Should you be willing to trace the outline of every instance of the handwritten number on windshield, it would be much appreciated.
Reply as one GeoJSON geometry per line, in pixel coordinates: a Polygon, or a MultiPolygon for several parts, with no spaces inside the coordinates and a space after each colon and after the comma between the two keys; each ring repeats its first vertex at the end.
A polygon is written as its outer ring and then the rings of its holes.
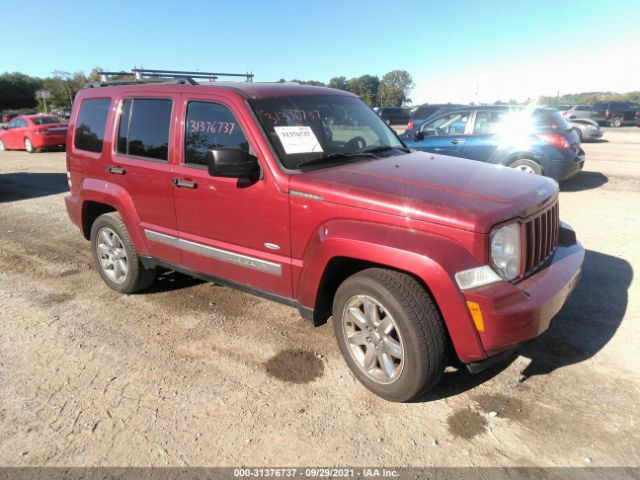
{"type": "Polygon", "coordinates": [[[235,122],[214,121],[194,120],[189,120],[189,127],[190,133],[202,132],[223,134],[230,135],[232,134],[235,128],[235,122]]]}

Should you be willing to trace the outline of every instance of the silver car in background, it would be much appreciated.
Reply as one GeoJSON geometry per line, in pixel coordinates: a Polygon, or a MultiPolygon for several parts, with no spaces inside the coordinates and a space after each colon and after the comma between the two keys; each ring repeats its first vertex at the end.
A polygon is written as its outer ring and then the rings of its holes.
{"type": "Polygon", "coordinates": [[[597,122],[587,118],[576,118],[568,120],[571,125],[577,132],[580,138],[581,142],[586,142],[595,140],[601,138],[603,134],[602,130],[597,122]]]}
{"type": "Polygon", "coordinates": [[[567,119],[570,121],[574,119],[581,119],[585,118],[589,119],[593,117],[596,113],[592,106],[586,105],[559,105],[554,107],[567,119]]]}

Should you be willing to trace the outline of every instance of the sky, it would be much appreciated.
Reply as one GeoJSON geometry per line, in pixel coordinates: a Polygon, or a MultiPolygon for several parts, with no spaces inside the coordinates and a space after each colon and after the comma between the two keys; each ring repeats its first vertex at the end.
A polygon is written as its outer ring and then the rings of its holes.
{"type": "Polygon", "coordinates": [[[427,102],[485,102],[589,91],[627,92],[640,89],[640,0],[476,0],[418,1],[342,0],[102,0],[23,0],[3,3],[0,36],[0,72],[15,71],[46,77],[56,70],[89,72],[96,65],[107,70],[130,70],[133,66],[159,69],[254,73],[256,81],[271,81],[279,78],[328,81],[335,76],[383,75],[394,69],[408,70],[416,85],[410,96],[415,104],[427,102]]]}

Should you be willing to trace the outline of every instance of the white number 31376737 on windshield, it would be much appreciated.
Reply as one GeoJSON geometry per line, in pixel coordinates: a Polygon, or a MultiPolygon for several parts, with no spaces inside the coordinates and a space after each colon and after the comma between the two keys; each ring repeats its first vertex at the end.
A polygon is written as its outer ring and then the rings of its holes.
{"type": "Polygon", "coordinates": [[[274,129],[284,149],[286,154],[308,153],[319,152],[323,152],[323,149],[310,126],[275,126],[274,129]]]}

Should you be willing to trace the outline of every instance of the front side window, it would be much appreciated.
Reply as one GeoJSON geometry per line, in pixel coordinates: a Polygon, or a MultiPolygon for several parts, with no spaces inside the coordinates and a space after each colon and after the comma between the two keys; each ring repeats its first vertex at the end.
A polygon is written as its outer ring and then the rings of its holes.
{"type": "Polygon", "coordinates": [[[105,98],[99,99],[88,99],[82,102],[76,124],[74,143],[75,148],[82,150],[99,153],[102,151],[105,127],[111,99],[105,98]]]}
{"type": "Polygon", "coordinates": [[[168,161],[169,133],[173,101],[169,99],[139,98],[132,99],[128,98],[123,103],[118,130],[117,153],[127,155],[163,161],[168,161]]]}
{"type": "Polygon", "coordinates": [[[8,129],[12,129],[17,127],[17,120],[15,119],[9,122],[7,126],[8,129]]]}
{"type": "Polygon", "coordinates": [[[470,117],[470,112],[466,111],[464,112],[452,113],[438,118],[424,125],[423,130],[429,133],[429,135],[461,135],[465,133],[466,127],[470,117]]]}
{"type": "Polygon", "coordinates": [[[16,123],[16,127],[19,128],[24,128],[28,127],[28,124],[26,120],[24,119],[18,119],[16,123]]]}
{"type": "Polygon", "coordinates": [[[276,151],[284,167],[293,170],[308,166],[329,166],[338,162],[348,162],[364,160],[372,158],[374,152],[393,150],[392,154],[402,153],[394,150],[405,148],[402,144],[380,117],[358,98],[344,95],[292,95],[250,100],[249,102],[276,151]]]}
{"type": "Polygon", "coordinates": [[[223,148],[240,148],[249,154],[253,154],[250,148],[249,143],[235,116],[229,108],[223,105],[209,102],[193,101],[188,103],[185,127],[185,140],[184,163],[190,165],[207,165],[212,149],[223,148]]]}

